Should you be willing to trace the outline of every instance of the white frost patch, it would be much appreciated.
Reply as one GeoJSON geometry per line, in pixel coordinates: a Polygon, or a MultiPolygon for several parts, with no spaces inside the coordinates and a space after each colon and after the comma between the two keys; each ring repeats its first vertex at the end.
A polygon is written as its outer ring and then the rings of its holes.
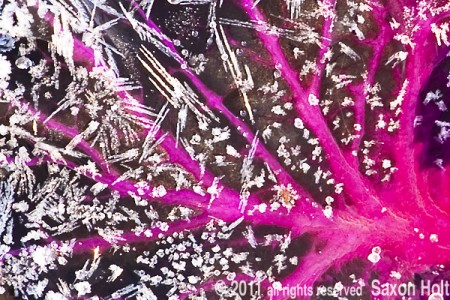
{"type": "Polygon", "coordinates": [[[9,75],[11,74],[11,64],[7,58],[5,56],[1,55],[0,56],[0,80],[9,79],[9,75]]]}
{"type": "Polygon", "coordinates": [[[314,94],[310,94],[308,98],[308,101],[311,106],[317,106],[319,104],[319,100],[314,94]]]}
{"type": "Polygon", "coordinates": [[[260,204],[258,207],[258,209],[260,213],[264,213],[267,209],[267,204],[263,203],[264,204],[260,204]]]}
{"type": "Polygon", "coordinates": [[[189,283],[191,284],[195,284],[201,279],[197,276],[189,276],[188,279],[189,283]]]}
{"type": "Polygon", "coordinates": [[[335,294],[336,292],[339,293],[344,287],[344,286],[340,281],[336,283],[333,290],[334,290],[335,294]]]}
{"type": "Polygon", "coordinates": [[[280,105],[275,105],[277,106],[272,107],[271,111],[275,114],[278,115],[282,115],[282,116],[286,115],[286,113],[282,108],[280,105]]]}
{"type": "Polygon", "coordinates": [[[331,219],[333,215],[333,211],[331,206],[327,205],[325,208],[324,210],[323,208],[323,212],[326,218],[327,217],[329,219],[331,219]]]}
{"type": "Polygon", "coordinates": [[[164,186],[161,185],[153,189],[152,194],[153,197],[162,197],[166,195],[167,193],[167,192],[164,186]]]}
{"type": "Polygon", "coordinates": [[[438,235],[436,234],[431,234],[429,238],[432,243],[434,243],[438,242],[438,235]]]}
{"type": "Polygon", "coordinates": [[[449,25],[448,23],[444,23],[439,26],[439,27],[434,23],[432,24],[431,25],[431,30],[435,35],[438,46],[441,46],[443,42],[447,47],[448,45],[449,47],[450,43],[448,39],[447,33],[449,30],[449,25]]]}
{"type": "Polygon", "coordinates": [[[67,298],[63,295],[59,293],[53,291],[49,291],[46,295],[45,300],[66,300],[67,298]]]}
{"type": "Polygon", "coordinates": [[[349,97],[345,97],[344,100],[341,105],[345,107],[354,106],[354,101],[349,97]]]}
{"type": "Polygon", "coordinates": [[[273,202],[272,204],[271,202],[270,209],[271,211],[275,211],[279,209],[281,206],[279,202],[273,202]]]}
{"type": "Polygon", "coordinates": [[[305,162],[301,162],[300,167],[305,175],[308,172],[311,167],[310,165],[305,162]]]}
{"type": "Polygon", "coordinates": [[[48,236],[46,233],[41,230],[30,230],[25,236],[21,238],[21,242],[24,243],[25,243],[31,240],[38,240],[47,238],[48,236]]]}
{"type": "Polygon", "coordinates": [[[392,17],[392,21],[389,22],[390,26],[392,30],[398,29],[400,27],[400,23],[399,23],[393,18],[392,17]]]}
{"type": "Polygon", "coordinates": [[[292,257],[289,259],[289,262],[293,265],[298,265],[298,257],[296,256],[292,257]]]}
{"type": "Polygon", "coordinates": [[[382,167],[385,169],[387,169],[391,167],[391,161],[386,159],[385,158],[382,162],[382,167]]]}
{"type": "Polygon", "coordinates": [[[442,294],[440,293],[432,293],[428,298],[428,300],[444,300],[444,298],[442,294]]]}
{"type": "MultiPolygon", "coordinates": [[[[278,203],[279,204],[284,207],[290,212],[290,210],[294,207],[296,202],[300,197],[297,192],[292,186],[291,184],[286,185],[280,184],[282,185],[275,185],[271,190],[276,192],[276,195],[271,199],[272,204],[278,203]]],[[[278,207],[271,205],[271,211],[273,207],[275,210],[279,208],[279,205],[278,207]]]]}
{"type": "Polygon", "coordinates": [[[231,223],[230,225],[226,226],[223,227],[222,230],[224,232],[230,231],[237,227],[244,219],[244,217],[240,217],[240,218],[231,223]]]}
{"type": "Polygon", "coordinates": [[[439,128],[440,126],[440,131],[437,137],[437,139],[441,144],[445,142],[450,136],[450,123],[448,122],[447,122],[436,120],[435,123],[439,128]]]}
{"type": "Polygon", "coordinates": [[[286,2],[286,4],[290,12],[290,18],[292,19],[296,19],[299,17],[300,13],[300,8],[303,2],[303,0],[285,0],[286,2]]]}
{"type": "Polygon", "coordinates": [[[73,56],[74,42],[69,23],[70,23],[70,16],[65,10],[61,10],[60,15],[56,15],[54,19],[54,33],[52,36],[52,43],[56,50],[58,54],[62,55],[65,59],[69,66],[73,66],[73,56]]]}
{"type": "Polygon", "coordinates": [[[123,269],[118,266],[113,264],[113,265],[110,266],[109,269],[112,273],[108,279],[107,281],[110,282],[114,281],[122,274],[123,270],[123,269]]]}
{"type": "Polygon", "coordinates": [[[359,55],[351,48],[345,44],[341,42],[339,42],[339,44],[341,47],[341,53],[345,54],[355,61],[359,59],[361,59],[359,55]]]}
{"type": "Polygon", "coordinates": [[[252,248],[256,248],[256,247],[258,244],[252,228],[249,226],[247,226],[247,231],[243,233],[244,237],[248,240],[249,243],[252,248]]]}
{"type": "Polygon", "coordinates": [[[304,129],[304,125],[303,121],[299,118],[295,118],[294,123],[294,127],[295,127],[299,129],[304,129]]]}
{"type": "Polygon", "coordinates": [[[213,141],[213,143],[215,143],[229,139],[230,135],[230,129],[227,127],[222,129],[217,127],[212,129],[212,135],[214,136],[213,141]]]}
{"type": "Polygon", "coordinates": [[[368,255],[368,260],[374,264],[378,262],[381,258],[380,254],[381,252],[381,248],[377,246],[372,249],[372,253],[368,255]]]}
{"type": "Polygon", "coordinates": [[[409,81],[407,80],[406,79],[403,83],[402,87],[397,97],[394,101],[390,102],[390,109],[392,110],[396,110],[396,115],[398,115],[401,111],[400,107],[404,99],[405,93],[406,95],[406,90],[409,84],[409,81]]]}
{"type": "Polygon", "coordinates": [[[96,196],[97,195],[106,188],[108,187],[108,185],[100,182],[99,182],[95,184],[91,187],[90,191],[96,196]]]}
{"type": "Polygon", "coordinates": [[[11,72],[11,64],[4,55],[0,55],[0,89],[5,89],[8,87],[10,78],[9,76],[11,72]]]}
{"type": "Polygon", "coordinates": [[[330,205],[334,202],[334,198],[330,196],[327,196],[325,200],[328,205],[330,205]]]}
{"type": "Polygon", "coordinates": [[[438,89],[434,92],[431,92],[433,91],[428,92],[423,102],[426,106],[430,101],[436,101],[440,100],[443,96],[442,92],[438,89]]]}
{"type": "Polygon", "coordinates": [[[210,208],[214,200],[218,198],[223,189],[223,187],[221,186],[219,186],[219,178],[215,177],[211,186],[207,188],[207,193],[211,195],[209,204],[208,208],[210,208]]]}
{"type": "Polygon", "coordinates": [[[273,283],[272,286],[275,290],[280,290],[282,289],[282,285],[281,282],[277,281],[273,283]]]}
{"type": "Polygon", "coordinates": [[[378,262],[380,259],[381,258],[379,254],[373,253],[371,253],[370,255],[369,253],[368,260],[374,264],[378,262]]]}
{"type": "Polygon", "coordinates": [[[0,17],[0,28],[2,28],[2,32],[5,31],[10,35],[14,37],[32,37],[31,25],[33,22],[33,16],[30,12],[27,6],[24,5],[19,8],[16,3],[9,3],[4,6],[2,11],[2,15],[0,17]]]}
{"type": "Polygon", "coordinates": [[[241,156],[237,150],[232,146],[231,145],[227,145],[226,148],[226,153],[231,156],[238,158],[241,156]]]}
{"type": "Polygon", "coordinates": [[[343,183],[339,183],[335,185],[335,192],[336,194],[340,194],[342,193],[344,184],[343,183]]]}
{"type": "Polygon", "coordinates": [[[388,59],[385,65],[387,65],[393,62],[392,67],[393,68],[400,62],[405,61],[408,55],[408,52],[402,51],[400,51],[394,54],[390,57],[388,59]]]}
{"type": "Polygon", "coordinates": [[[78,293],[78,297],[85,295],[91,292],[91,285],[86,281],[81,281],[83,282],[79,282],[75,284],[74,283],[74,288],[76,289],[78,293]]]}
{"type": "Polygon", "coordinates": [[[376,129],[383,129],[385,128],[387,124],[384,120],[384,116],[381,114],[380,113],[379,118],[377,122],[376,129]]]}
{"type": "Polygon", "coordinates": [[[53,252],[49,248],[38,246],[34,252],[32,254],[32,260],[42,268],[45,268],[47,264],[50,264],[53,260],[53,252]]]}

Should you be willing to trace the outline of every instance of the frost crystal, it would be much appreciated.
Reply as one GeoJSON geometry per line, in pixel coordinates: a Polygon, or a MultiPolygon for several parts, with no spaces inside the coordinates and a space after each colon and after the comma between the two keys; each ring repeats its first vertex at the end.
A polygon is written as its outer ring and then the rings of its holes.
{"type": "Polygon", "coordinates": [[[450,258],[448,176],[450,136],[450,82],[449,30],[450,4],[444,1],[287,0],[283,1],[161,0],[116,1],[110,0],[0,0],[0,294],[6,298],[35,299],[179,299],[252,298],[237,293],[244,286],[262,289],[256,300],[297,285],[316,287],[334,297],[346,298],[345,292],[354,287],[362,288],[364,295],[370,295],[373,277],[401,285],[423,277],[432,282],[447,278],[450,258]],[[240,282],[239,289],[233,291],[233,282],[240,282]],[[223,297],[214,290],[217,282],[223,297]]]}

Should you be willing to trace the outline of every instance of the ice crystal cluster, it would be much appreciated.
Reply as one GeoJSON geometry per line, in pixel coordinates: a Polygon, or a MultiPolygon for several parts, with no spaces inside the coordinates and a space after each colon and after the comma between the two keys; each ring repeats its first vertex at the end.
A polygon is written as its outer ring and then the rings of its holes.
{"type": "Polygon", "coordinates": [[[6,299],[241,299],[267,299],[269,289],[291,285],[332,286],[337,292],[326,299],[336,298],[345,287],[363,287],[362,299],[371,299],[370,284],[371,280],[395,284],[426,280],[450,279],[450,139],[450,39],[450,3],[442,0],[0,0],[0,294],[6,299]],[[235,280],[261,285],[260,294],[238,295],[231,288],[219,295],[215,288],[220,279],[226,285],[235,280]]]}

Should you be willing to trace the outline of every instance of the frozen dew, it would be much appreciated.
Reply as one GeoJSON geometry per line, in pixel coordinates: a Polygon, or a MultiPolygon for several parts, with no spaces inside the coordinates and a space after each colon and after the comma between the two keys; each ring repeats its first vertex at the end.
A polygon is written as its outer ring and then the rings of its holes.
{"type": "Polygon", "coordinates": [[[372,249],[372,253],[379,254],[381,253],[381,248],[378,246],[377,246],[372,249]]]}
{"type": "Polygon", "coordinates": [[[430,234],[429,238],[432,243],[437,243],[438,241],[438,235],[436,234],[430,234]]]}
{"type": "Polygon", "coordinates": [[[371,253],[369,254],[368,259],[368,260],[374,264],[376,264],[381,258],[380,253],[381,255],[381,248],[378,246],[377,246],[373,248],[371,253]]]}
{"type": "Polygon", "coordinates": [[[371,253],[370,255],[369,253],[368,260],[374,264],[378,262],[381,258],[379,254],[373,253],[371,253]]]}
{"type": "Polygon", "coordinates": [[[281,290],[282,288],[282,283],[278,281],[276,281],[272,283],[272,285],[273,289],[277,290],[281,290]]]}
{"type": "Polygon", "coordinates": [[[21,56],[23,57],[19,57],[15,62],[15,65],[20,69],[26,69],[30,68],[33,64],[31,60],[28,58],[24,56],[21,56]]]}
{"type": "Polygon", "coordinates": [[[428,300],[443,300],[445,299],[443,295],[444,294],[438,293],[432,293],[428,298],[428,300]]]}
{"type": "Polygon", "coordinates": [[[328,204],[325,208],[324,210],[323,208],[323,214],[324,214],[326,218],[331,219],[333,216],[333,208],[329,205],[328,204]]]}

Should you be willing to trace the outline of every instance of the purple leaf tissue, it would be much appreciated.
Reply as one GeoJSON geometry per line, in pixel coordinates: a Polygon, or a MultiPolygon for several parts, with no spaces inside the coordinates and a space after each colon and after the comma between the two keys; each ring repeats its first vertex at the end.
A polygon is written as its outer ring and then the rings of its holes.
{"type": "Polygon", "coordinates": [[[439,300],[450,299],[450,1],[437,0],[0,0],[0,299],[93,299],[170,299],[316,299],[383,299],[439,300]]]}

